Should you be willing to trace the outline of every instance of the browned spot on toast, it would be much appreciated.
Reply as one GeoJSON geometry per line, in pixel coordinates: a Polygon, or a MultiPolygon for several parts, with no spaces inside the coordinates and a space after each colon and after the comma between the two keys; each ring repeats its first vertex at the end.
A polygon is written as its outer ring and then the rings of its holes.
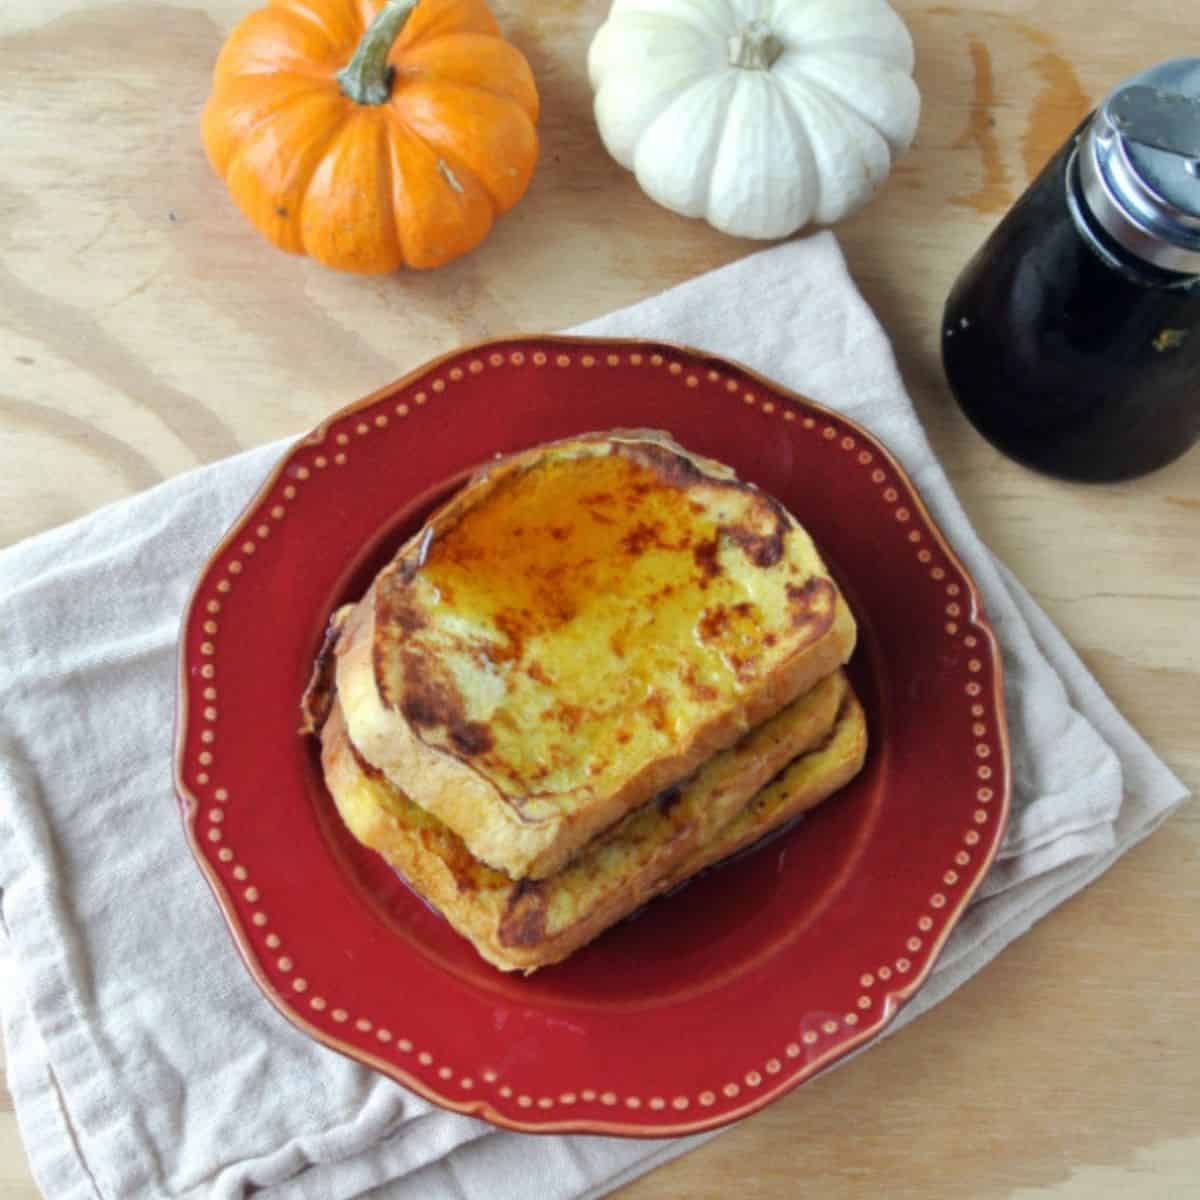
{"type": "Polygon", "coordinates": [[[544,939],[547,914],[546,898],[541,883],[525,879],[520,881],[514,889],[505,911],[499,922],[498,937],[501,944],[507,946],[535,946],[544,939]]]}
{"type": "Polygon", "coordinates": [[[662,446],[650,443],[615,445],[609,453],[619,454],[652,469],[662,481],[670,486],[683,489],[707,479],[691,460],[662,446]]]}
{"type": "Polygon", "coordinates": [[[832,622],[835,598],[834,588],[831,582],[825,579],[813,577],[801,584],[789,583],[786,588],[792,622],[797,627],[806,624],[812,624],[815,617],[822,628],[826,627],[832,622]]]}
{"type": "Polygon", "coordinates": [[[381,628],[390,629],[410,635],[428,627],[428,616],[417,603],[408,579],[404,579],[404,571],[382,577],[377,591],[376,606],[376,619],[381,628]]]}
{"type": "Polygon", "coordinates": [[[526,673],[537,682],[549,688],[553,687],[553,680],[540,663],[535,660],[529,663],[525,666],[526,673]]]}
{"type": "Polygon", "coordinates": [[[332,615],[326,627],[321,646],[315,659],[310,678],[301,699],[301,724],[298,732],[305,735],[319,733],[327,720],[335,697],[335,647],[349,612],[349,608],[341,608],[332,615]]]}
{"type": "Polygon", "coordinates": [[[783,555],[783,543],[787,525],[776,512],[773,527],[766,533],[747,528],[742,525],[721,525],[719,532],[737,545],[756,567],[767,568],[777,565],[783,555]]]}
{"type": "Polygon", "coordinates": [[[685,686],[692,697],[701,702],[708,702],[716,699],[718,692],[714,687],[701,681],[698,676],[694,664],[687,663],[681,673],[681,677],[685,686]]]}
{"type": "Polygon", "coordinates": [[[449,741],[456,751],[468,757],[481,755],[492,749],[494,742],[491,730],[483,723],[471,721],[466,718],[462,698],[453,682],[437,662],[417,650],[405,647],[401,652],[404,681],[404,692],[399,706],[406,720],[417,729],[443,728],[449,741]]]}
{"type": "Polygon", "coordinates": [[[720,573],[718,558],[719,541],[716,537],[696,544],[693,549],[693,557],[699,569],[702,584],[715,577],[720,573]]]}
{"type": "Polygon", "coordinates": [[[648,711],[653,727],[661,732],[665,732],[667,728],[666,701],[662,693],[656,689],[651,691],[643,702],[643,707],[648,711]]]}
{"type": "Polygon", "coordinates": [[[626,553],[633,557],[639,557],[652,547],[662,546],[662,525],[658,522],[651,523],[644,521],[640,521],[622,539],[622,546],[626,553]]]}
{"type": "Polygon", "coordinates": [[[751,603],[743,601],[732,606],[718,605],[705,610],[697,626],[698,634],[705,642],[717,640],[729,630],[731,622],[737,619],[747,620],[753,615],[754,607],[751,603]]]}
{"type": "MultiPolygon", "coordinates": [[[[529,613],[521,610],[505,609],[496,612],[493,619],[496,626],[506,639],[503,646],[491,648],[491,656],[496,662],[519,661],[523,658],[526,638],[533,623],[529,613]]],[[[534,675],[530,675],[540,682],[546,682],[540,676],[534,675]]]]}
{"type": "Polygon", "coordinates": [[[577,730],[587,715],[587,710],[581,706],[564,700],[559,700],[546,711],[545,716],[572,733],[577,730]]]}

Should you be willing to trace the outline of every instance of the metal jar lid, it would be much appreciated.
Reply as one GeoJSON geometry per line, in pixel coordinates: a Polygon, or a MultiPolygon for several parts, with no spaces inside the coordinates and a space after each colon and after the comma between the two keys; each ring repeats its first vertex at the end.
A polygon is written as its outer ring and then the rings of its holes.
{"type": "Polygon", "coordinates": [[[1174,272],[1200,276],[1200,58],[1181,58],[1157,65],[1125,81],[1108,96],[1093,117],[1079,144],[1078,169],[1084,200],[1091,215],[1119,245],[1146,263],[1174,272]]]}

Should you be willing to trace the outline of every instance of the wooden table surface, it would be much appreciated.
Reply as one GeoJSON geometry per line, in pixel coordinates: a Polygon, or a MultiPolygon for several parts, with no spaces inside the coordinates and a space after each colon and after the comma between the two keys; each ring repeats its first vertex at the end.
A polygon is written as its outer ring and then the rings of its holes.
{"type": "MultiPolygon", "coordinates": [[[[342,276],[272,250],[252,234],[205,163],[196,127],[218,45],[250,0],[115,2],[108,0],[5,0],[0,22],[0,546],[36,533],[193,466],[310,426],[334,409],[460,342],[511,332],[562,328],[744,255],[753,247],[655,207],[602,149],[592,119],[584,53],[608,0],[508,0],[495,6],[505,32],[528,54],[543,96],[542,160],[528,195],[479,251],[434,273],[369,279],[342,276]]],[[[1200,825],[1194,805],[1029,933],[957,994],[895,1038],[619,1193],[623,1200],[730,1197],[1067,1198],[1194,1197],[1200,1189],[1200,825]]],[[[858,283],[891,335],[918,411],[983,539],[1020,575],[1128,717],[1194,790],[1200,775],[1200,451],[1143,481],[1095,489],[1035,477],[1004,460],[976,435],[951,403],[938,362],[939,308],[958,269],[1052,151],[1107,88],[1143,65],[1200,49],[1200,10],[1192,0],[1145,0],[1136,7],[1078,0],[974,0],[946,5],[900,0],[915,40],[924,109],[917,142],[877,200],[837,230],[858,283]]],[[[36,1196],[9,1103],[0,1115],[0,1197],[36,1196]]]]}

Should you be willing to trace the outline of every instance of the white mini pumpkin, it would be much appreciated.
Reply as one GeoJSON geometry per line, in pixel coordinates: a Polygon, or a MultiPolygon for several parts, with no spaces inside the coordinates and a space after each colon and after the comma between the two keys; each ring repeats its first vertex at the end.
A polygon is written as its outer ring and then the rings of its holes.
{"type": "Polygon", "coordinates": [[[895,158],[910,146],[917,124],[921,99],[913,79],[913,44],[905,24],[885,0],[614,0],[608,17],[593,39],[588,56],[597,124],[606,147],[655,201],[686,216],[703,217],[724,233],[755,238],[781,238],[811,222],[831,224],[860,207],[886,179],[895,158]]]}

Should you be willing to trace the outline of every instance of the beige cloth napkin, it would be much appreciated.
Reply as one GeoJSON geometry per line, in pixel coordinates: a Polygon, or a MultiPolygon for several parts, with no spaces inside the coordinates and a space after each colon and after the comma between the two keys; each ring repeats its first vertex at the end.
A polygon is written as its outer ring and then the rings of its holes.
{"type": "MultiPolygon", "coordinates": [[[[35,1176],[49,1198],[235,1197],[260,1189],[273,1198],[418,1197],[422,1200],[563,1200],[599,1196],[704,1140],[651,1141],[514,1135],[438,1108],[304,1037],[267,1005],[241,964],[184,841],[172,789],[171,748],[176,636],[188,590],[209,549],[255,489],[283,448],[275,443],[187,475],[0,553],[0,878],[5,976],[0,982],[11,1089],[35,1176]]],[[[854,288],[832,235],[825,234],[765,251],[583,328],[582,333],[660,336],[736,359],[868,425],[902,461],[981,589],[1004,649],[1016,785],[1013,823],[1001,856],[926,987],[901,1015],[893,1031],[949,993],[1046,912],[1100,873],[1184,798],[1184,789],[1117,712],[1028,595],[977,540],[930,451],[897,373],[887,338],[854,288]]]]}

